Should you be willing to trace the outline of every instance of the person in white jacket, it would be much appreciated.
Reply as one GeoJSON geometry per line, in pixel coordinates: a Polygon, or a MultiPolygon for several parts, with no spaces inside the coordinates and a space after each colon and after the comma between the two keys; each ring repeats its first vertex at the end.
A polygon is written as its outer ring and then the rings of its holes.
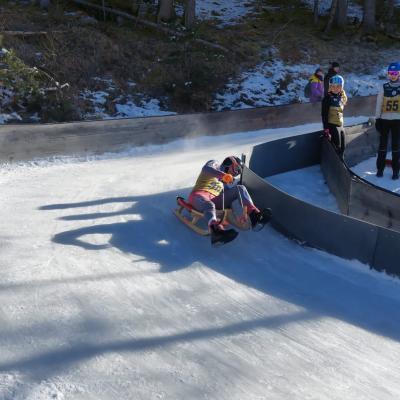
{"type": "Polygon", "coordinates": [[[389,65],[387,73],[389,81],[383,84],[377,96],[376,111],[375,115],[376,119],[375,126],[380,135],[379,147],[376,165],[377,168],[376,177],[382,177],[386,163],[386,158],[389,135],[391,133],[392,165],[393,172],[392,179],[399,179],[399,150],[400,128],[400,63],[394,62],[389,65]]]}

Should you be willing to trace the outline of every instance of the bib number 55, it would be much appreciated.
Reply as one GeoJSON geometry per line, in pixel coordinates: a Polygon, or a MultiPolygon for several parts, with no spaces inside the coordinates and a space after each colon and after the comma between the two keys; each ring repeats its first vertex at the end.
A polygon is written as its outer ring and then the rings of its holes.
{"type": "Polygon", "coordinates": [[[386,103],[386,111],[391,112],[389,111],[393,111],[395,112],[399,111],[399,101],[397,100],[388,100],[386,103]]]}

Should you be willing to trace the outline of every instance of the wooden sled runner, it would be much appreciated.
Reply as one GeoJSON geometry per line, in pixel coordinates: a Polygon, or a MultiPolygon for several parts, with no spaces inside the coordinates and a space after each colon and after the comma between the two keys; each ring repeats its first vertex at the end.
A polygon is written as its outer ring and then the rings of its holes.
{"type": "MultiPolygon", "coordinates": [[[[187,202],[183,197],[177,196],[177,202],[178,208],[174,210],[174,214],[187,226],[198,234],[204,236],[206,236],[210,234],[206,223],[204,223],[204,214],[194,209],[192,205],[187,202]],[[205,227],[201,226],[202,221],[205,227]]],[[[242,215],[236,216],[232,210],[233,209],[217,210],[217,217],[223,225],[232,225],[241,230],[247,230],[251,228],[251,223],[247,213],[247,207],[244,207],[242,215]]]]}

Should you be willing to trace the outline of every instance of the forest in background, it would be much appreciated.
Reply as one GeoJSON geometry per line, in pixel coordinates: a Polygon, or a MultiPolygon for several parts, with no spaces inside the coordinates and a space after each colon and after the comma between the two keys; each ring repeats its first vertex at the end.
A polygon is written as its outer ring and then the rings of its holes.
{"type": "MultiPolygon", "coordinates": [[[[250,0],[243,2],[246,12],[234,21],[224,21],[230,5],[205,17],[198,12],[201,0],[174,1],[170,0],[135,0],[5,1],[0,2],[0,38],[2,47],[0,77],[2,85],[1,100],[1,113],[18,113],[22,122],[83,120],[93,106],[89,93],[105,93],[101,99],[102,105],[109,115],[115,115],[122,104],[157,100],[159,109],[175,112],[211,111],[215,109],[215,96],[230,80],[268,60],[278,59],[290,65],[303,64],[327,65],[332,60],[341,61],[349,71],[360,71],[384,58],[380,52],[398,48],[399,11],[395,0],[367,0],[356,3],[362,12],[357,16],[349,15],[350,2],[346,0],[313,0],[306,2],[295,0],[250,0]]],[[[283,80],[277,88],[278,95],[290,82],[283,80]]]]}

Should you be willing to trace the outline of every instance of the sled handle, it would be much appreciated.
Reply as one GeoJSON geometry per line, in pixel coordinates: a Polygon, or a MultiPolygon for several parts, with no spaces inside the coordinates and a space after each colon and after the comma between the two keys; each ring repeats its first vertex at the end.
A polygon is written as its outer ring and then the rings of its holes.
{"type": "Polygon", "coordinates": [[[246,155],[243,153],[242,152],[241,159],[241,173],[239,183],[242,184],[243,174],[243,166],[245,165],[246,159],[246,155]]]}

